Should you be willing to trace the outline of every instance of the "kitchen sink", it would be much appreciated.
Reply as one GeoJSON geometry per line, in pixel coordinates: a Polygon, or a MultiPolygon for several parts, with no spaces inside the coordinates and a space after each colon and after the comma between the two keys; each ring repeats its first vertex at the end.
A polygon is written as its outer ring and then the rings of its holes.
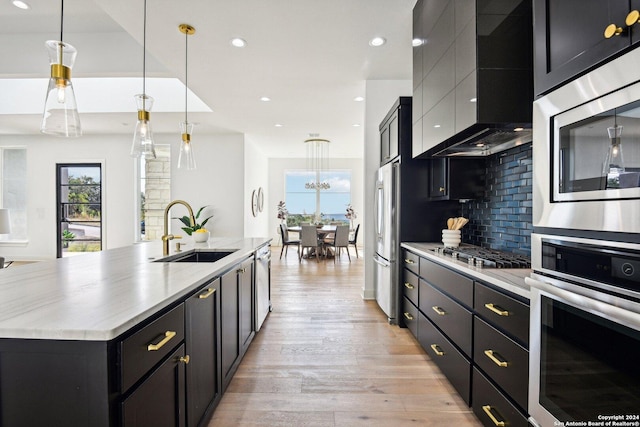
{"type": "Polygon", "coordinates": [[[223,258],[236,252],[236,250],[223,250],[219,251],[203,251],[191,252],[184,254],[179,254],[153,261],[156,262],[194,262],[198,263],[203,262],[215,262],[223,258]]]}

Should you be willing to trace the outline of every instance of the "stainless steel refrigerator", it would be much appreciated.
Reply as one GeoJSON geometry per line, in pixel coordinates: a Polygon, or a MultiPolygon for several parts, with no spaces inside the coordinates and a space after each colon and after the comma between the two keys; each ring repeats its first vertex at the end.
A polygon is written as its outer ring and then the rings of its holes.
{"type": "Polygon", "coordinates": [[[395,161],[384,165],[377,170],[374,200],[375,253],[373,255],[375,264],[374,277],[374,286],[377,303],[386,314],[390,323],[397,323],[398,303],[398,281],[396,280],[397,272],[396,262],[399,249],[399,228],[397,210],[399,206],[399,162],[395,161]]]}

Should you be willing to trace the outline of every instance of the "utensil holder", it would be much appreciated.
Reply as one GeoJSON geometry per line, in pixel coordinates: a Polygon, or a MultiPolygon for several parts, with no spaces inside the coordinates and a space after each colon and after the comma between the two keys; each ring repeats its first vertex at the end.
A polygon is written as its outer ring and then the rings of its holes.
{"type": "Polygon", "coordinates": [[[461,230],[455,230],[443,229],[442,232],[442,241],[445,247],[458,247],[461,242],[461,230]]]}

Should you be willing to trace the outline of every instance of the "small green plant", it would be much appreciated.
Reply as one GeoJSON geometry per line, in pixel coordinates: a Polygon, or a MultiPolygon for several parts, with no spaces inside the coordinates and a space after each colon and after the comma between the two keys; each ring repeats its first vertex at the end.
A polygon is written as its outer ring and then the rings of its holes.
{"type": "Polygon", "coordinates": [[[197,230],[202,229],[206,230],[204,227],[208,220],[214,216],[212,215],[208,217],[201,222],[198,221],[201,212],[210,205],[207,205],[200,208],[197,212],[195,216],[195,225],[191,227],[190,217],[187,215],[180,217],[173,217],[173,219],[177,219],[183,223],[186,227],[181,227],[182,230],[190,236],[197,230]]]}

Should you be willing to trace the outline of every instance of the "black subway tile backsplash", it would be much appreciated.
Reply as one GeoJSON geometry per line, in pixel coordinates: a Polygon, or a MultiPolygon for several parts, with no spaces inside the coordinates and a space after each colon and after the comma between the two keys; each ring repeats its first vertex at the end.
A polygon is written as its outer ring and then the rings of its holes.
{"type": "Polygon", "coordinates": [[[495,154],[487,158],[486,167],[486,186],[483,199],[479,200],[472,200],[462,204],[462,216],[469,218],[469,222],[462,230],[464,242],[479,246],[530,256],[532,224],[532,153],[531,144],[526,144],[500,153],[495,154]]]}

